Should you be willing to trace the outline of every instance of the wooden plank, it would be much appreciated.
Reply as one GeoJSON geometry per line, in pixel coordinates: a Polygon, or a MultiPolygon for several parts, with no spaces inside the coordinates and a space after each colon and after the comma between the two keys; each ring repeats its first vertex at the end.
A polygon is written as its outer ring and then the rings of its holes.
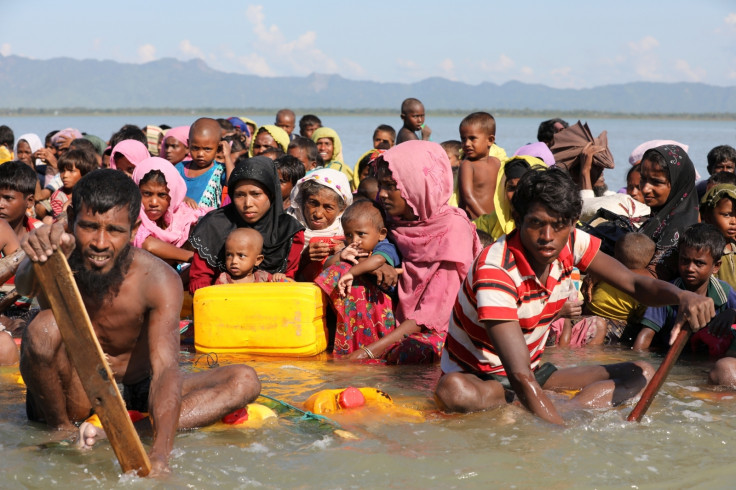
{"type": "Polygon", "coordinates": [[[690,328],[685,324],[681,329],[673,344],[670,347],[662,363],[653,376],[649,383],[645,388],[640,399],[626,420],[640,422],[665,380],[671,369],[674,365],[683,349],[687,343],[691,333],[690,328]]]}
{"type": "Polygon", "coordinates": [[[34,263],[34,271],[51,306],[71,363],[76,369],[86,393],[106,433],[124,473],[133,470],[140,476],[145,476],[150,472],[151,464],[127,412],[124,402],[97,338],[70,268],[62,252],[58,249],[46,263],[34,263]]]}

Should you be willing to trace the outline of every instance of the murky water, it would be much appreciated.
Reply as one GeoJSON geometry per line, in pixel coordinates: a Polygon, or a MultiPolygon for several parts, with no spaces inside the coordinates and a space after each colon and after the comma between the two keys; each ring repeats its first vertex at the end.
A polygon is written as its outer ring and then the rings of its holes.
{"type": "MultiPolygon", "coordinates": [[[[56,435],[43,427],[28,423],[24,411],[24,387],[16,383],[17,369],[0,368],[0,471],[2,488],[45,488],[52,485],[62,488],[134,487],[201,488],[294,488],[361,488],[366,487],[445,488],[490,486],[508,488],[705,487],[730,487],[736,475],[733,459],[736,419],[736,394],[715,391],[704,383],[709,363],[678,362],[642,424],[625,422],[632,405],[610,410],[566,412],[567,428],[552,427],[514,406],[482,413],[448,416],[435,411],[431,396],[440,368],[367,366],[324,360],[269,360],[220,356],[219,363],[246,362],[255,367],[262,379],[263,393],[299,406],[315,391],[352,385],[378,387],[392,395],[396,403],[424,410],[427,419],[422,423],[410,423],[363,410],[331,417],[344,428],[360,436],[359,440],[339,439],[329,424],[303,419],[297,412],[285,410],[276,423],[258,429],[200,430],[179,434],[172,459],[173,475],[163,483],[122,474],[108,442],[84,454],[71,448],[38,449],[38,445],[49,441],[56,435]]],[[[560,366],[618,361],[645,358],[658,365],[661,358],[613,348],[580,350],[548,349],[544,358],[560,366]]],[[[182,354],[183,369],[206,369],[202,361],[193,367],[194,355],[182,354]]]]}

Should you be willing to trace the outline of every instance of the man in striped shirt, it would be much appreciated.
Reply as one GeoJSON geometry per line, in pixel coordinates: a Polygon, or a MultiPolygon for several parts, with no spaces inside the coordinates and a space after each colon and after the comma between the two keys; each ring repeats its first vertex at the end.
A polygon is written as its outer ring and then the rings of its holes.
{"type": "Polygon", "coordinates": [[[599,251],[600,240],[574,228],[582,207],[578,188],[564,170],[553,168],[543,171],[530,170],[520,180],[512,202],[517,229],[485,249],[476,260],[459,293],[455,304],[441,364],[443,373],[436,390],[437,403],[445,410],[462,412],[483,410],[506,404],[516,394],[523,405],[538,416],[553,423],[562,424],[563,420],[543,390],[581,390],[572,400],[581,407],[596,407],[616,405],[639,394],[653,374],[653,369],[648,363],[640,361],[600,366],[582,366],[558,369],[550,364],[539,365],[551,323],[558,315],[568,296],[571,272],[574,266],[584,272],[589,271],[647,305],[679,305],[678,325],[688,322],[693,331],[702,328],[714,315],[713,301],[680,289],[668,283],[633,273],[613,258],[599,251]]]}

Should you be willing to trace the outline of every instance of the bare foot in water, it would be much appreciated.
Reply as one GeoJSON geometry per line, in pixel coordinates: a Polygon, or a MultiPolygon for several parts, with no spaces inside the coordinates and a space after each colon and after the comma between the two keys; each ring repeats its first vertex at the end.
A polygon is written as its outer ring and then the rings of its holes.
{"type": "Polygon", "coordinates": [[[99,440],[102,440],[107,438],[105,431],[89,422],[83,422],[79,428],[79,436],[77,444],[80,449],[91,449],[94,444],[99,440]]]}

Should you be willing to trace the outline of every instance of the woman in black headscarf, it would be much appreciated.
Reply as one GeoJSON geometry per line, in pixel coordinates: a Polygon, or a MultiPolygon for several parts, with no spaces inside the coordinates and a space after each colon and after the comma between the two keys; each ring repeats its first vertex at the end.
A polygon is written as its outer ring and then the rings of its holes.
{"type": "Polygon", "coordinates": [[[664,145],[646,151],[642,157],[640,189],[645,202],[652,209],[652,215],[642,226],[639,231],[652,238],[656,245],[655,255],[650,264],[650,269],[659,279],[670,280],[677,276],[677,248],[680,235],[690,226],[698,222],[698,200],[695,188],[695,171],[694,166],[688,155],[681,147],[674,145],[664,145]]]}
{"type": "Polygon", "coordinates": [[[229,233],[236,228],[247,227],[253,228],[263,236],[263,251],[264,259],[258,268],[270,273],[285,273],[287,277],[294,279],[304,245],[304,228],[297,220],[283,212],[280,189],[280,183],[273,161],[266,157],[256,157],[250,158],[240,157],[228,181],[228,194],[232,202],[224,207],[214,210],[203,217],[193,231],[190,241],[195,250],[190,272],[189,291],[193,294],[196,289],[214,284],[220,273],[225,271],[225,258],[224,249],[225,241],[229,233]]]}

